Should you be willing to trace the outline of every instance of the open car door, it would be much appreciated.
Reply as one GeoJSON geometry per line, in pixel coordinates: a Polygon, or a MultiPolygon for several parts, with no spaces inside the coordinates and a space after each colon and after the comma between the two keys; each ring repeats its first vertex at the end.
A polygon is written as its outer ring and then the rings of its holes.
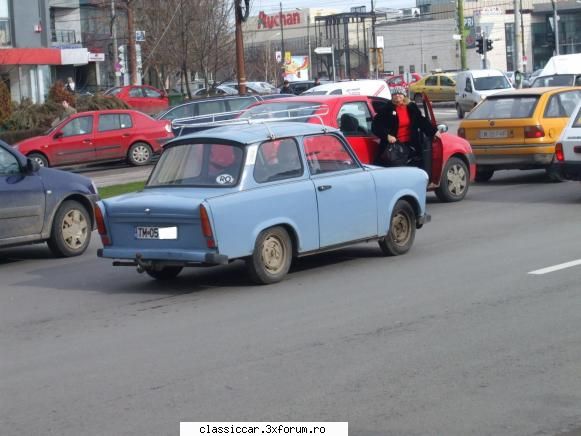
{"type": "MultiPolygon", "coordinates": [[[[425,141],[422,145],[422,159],[421,168],[425,170],[429,176],[430,183],[439,184],[442,170],[443,155],[441,142],[436,138],[431,142],[429,138],[425,138],[425,141]]],[[[422,94],[422,104],[418,106],[423,115],[427,117],[436,128],[436,122],[430,101],[426,94],[422,94]]],[[[375,113],[374,115],[383,110],[388,101],[387,99],[376,97],[368,97],[372,104],[375,113]]]]}

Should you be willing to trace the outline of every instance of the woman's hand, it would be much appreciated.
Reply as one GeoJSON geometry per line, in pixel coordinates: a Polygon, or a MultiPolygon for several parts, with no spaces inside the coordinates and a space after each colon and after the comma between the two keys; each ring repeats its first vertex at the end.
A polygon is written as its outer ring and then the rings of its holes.
{"type": "Polygon", "coordinates": [[[391,144],[395,143],[397,140],[397,138],[393,136],[388,134],[387,137],[388,142],[391,144]]]}
{"type": "Polygon", "coordinates": [[[442,137],[440,131],[437,131],[434,135],[434,137],[440,139],[441,141],[442,137]]]}

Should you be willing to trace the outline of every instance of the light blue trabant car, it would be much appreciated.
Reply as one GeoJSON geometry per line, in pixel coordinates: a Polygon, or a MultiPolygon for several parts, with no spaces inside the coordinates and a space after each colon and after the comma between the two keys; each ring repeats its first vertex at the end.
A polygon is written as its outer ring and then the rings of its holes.
{"type": "Polygon", "coordinates": [[[177,276],[183,267],[225,264],[237,259],[245,259],[251,278],[262,285],[279,281],[287,274],[293,258],[338,248],[359,242],[376,240],[385,255],[402,255],[412,247],[416,231],[430,218],[426,213],[426,189],[429,176],[421,169],[410,167],[385,168],[361,164],[339,131],[325,126],[292,122],[261,123],[224,126],[175,139],[167,144],[143,191],[103,200],[96,206],[96,218],[103,245],[97,254],[101,257],[115,259],[115,266],[133,266],[157,279],[169,279],[177,276]]]}

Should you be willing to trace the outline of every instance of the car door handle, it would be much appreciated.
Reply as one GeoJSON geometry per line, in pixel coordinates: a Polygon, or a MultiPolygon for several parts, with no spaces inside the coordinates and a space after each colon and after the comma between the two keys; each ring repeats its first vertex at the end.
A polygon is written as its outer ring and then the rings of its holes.
{"type": "Polygon", "coordinates": [[[89,139],[86,139],[82,141],[82,143],[86,144],[90,144],[93,142],[89,139]]]}
{"type": "Polygon", "coordinates": [[[125,138],[132,136],[129,134],[123,134],[122,137],[125,138]]]}
{"type": "Polygon", "coordinates": [[[318,191],[325,191],[330,189],[333,187],[330,185],[321,185],[317,187],[318,191]]]}

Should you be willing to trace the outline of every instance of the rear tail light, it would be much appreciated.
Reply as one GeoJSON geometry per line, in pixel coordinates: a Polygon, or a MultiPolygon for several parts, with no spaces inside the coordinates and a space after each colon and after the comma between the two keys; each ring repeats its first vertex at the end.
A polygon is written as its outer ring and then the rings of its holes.
{"type": "Polygon", "coordinates": [[[100,235],[103,246],[107,246],[111,245],[111,241],[108,235],[103,215],[100,207],[96,203],[94,206],[94,213],[98,231],[100,235]]]}
{"type": "Polygon", "coordinates": [[[557,143],[555,147],[555,152],[556,160],[561,162],[564,161],[564,156],[563,147],[561,143],[557,143]]]}
{"type": "Polygon", "coordinates": [[[206,208],[202,205],[200,205],[200,214],[202,233],[206,240],[207,246],[209,248],[216,248],[216,245],[213,234],[209,218],[206,208]]]}
{"type": "Polygon", "coordinates": [[[166,122],[164,127],[165,127],[166,132],[168,133],[172,133],[172,129],[170,123],[168,123],[166,122]]]}
{"type": "Polygon", "coordinates": [[[466,133],[464,128],[459,128],[457,132],[458,136],[459,136],[465,139],[466,137],[466,133]]]}
{"type": "Polygon", "coordinates": [[[545,134],[544,130],[542,126],[537,125],[535,126],[526,126],[524,129],[524,134],[525,138],[541,138],[545,136],[545,134]]]}

